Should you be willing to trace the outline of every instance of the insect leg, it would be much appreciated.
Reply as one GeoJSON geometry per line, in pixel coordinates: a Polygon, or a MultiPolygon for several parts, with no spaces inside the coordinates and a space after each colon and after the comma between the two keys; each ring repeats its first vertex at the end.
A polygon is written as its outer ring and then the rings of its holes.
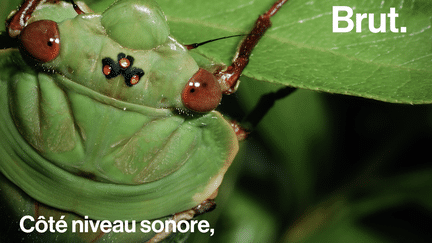
{"type": "Polygon", "coordinates": [[[205,213],[213,211],[216,207],[216,204],[213,199],[208,199],[206,200],[205,200],[200,204],[193,208],[192,209],[194,212],[194,217],[201,215],[205,213]]]}
{"type": "MultiPolygon", "coordinates": [[[[216,204],[213,199],[207,199],[195,207],[191,209],[178,213],[174,214],[172,218],[170,219],[177,223],[182,220],[186,220],[188,221],[195,217],[200,215],[211,211],[215,209],[216,205],[216,204]]],[[[161,242],[173,232],[173,229],[171,223],[168,231],[161,231],[163,232],[157,234],[151,239],[146,243],[156,243],[161,242]]]]}
{"type": "Polygon", "coordinates": [[[238,141],[242,141],[245,140],[250,132],[249,129],[244,128],[244,127],[237,122],[233,120],[229,121],[229,122],[235,133],[238,141]]]}
{"type": "Polygon", "coordinates": [[[223,92],[226,94],[230,94],[235,92],[237,88],[237,82],[244,69],[247,65],[249,61],[249,58],[253,49],[257,44],[261,37],[264,35],[265,31],[271,27],[271,23],[270,18],[275,15],[282,5],[289,0],[278,0],[269,10],[258,18],[252,30],[242,42],[238,50],[236,55],[233,60],[232,64],[224,70],[219,71],[216,75],[223,87],[223,92]]]}
{"type": "Polygon", "coordinates": [[[237,141],[242,141],[246,139],[251,132],[251,131],[255,129],[258,124],[262,119],[268,112],[270,110],[277,100],[284,98],[288,96],[296,90],[296,88],[290,87],[284,87],[275,92],[272,92],[262,95],[260,99],[251,112],[244,117],[240,123],[234,120],[230,120],[228,121],[232,127],[237,137],[237,141]]]}
{"type": "Polygon", "coordinates": [[[14,38],[18,36],[23,28],[26,26],[28,20],[31,16],[33,12],[39,4],[41,4],[45,2],[57,2],[57,0],[26,0],[20,7],[16,13],[10,18],[7,20],[6,24],[6,28],[8,33],[10,37],[14,38]]]}
{"type": "Polygon", "coordinates": [[[278,100],[286,97],[292,93],[296,90],[296,88],[290,87],[284,87],[275,92],[268,93],[264,95],[263,94],[257,104],[251,112],[243,119],[242,124],[250,129],[254,129],[257,125],[267,113],[275,103],[278,100]]]}

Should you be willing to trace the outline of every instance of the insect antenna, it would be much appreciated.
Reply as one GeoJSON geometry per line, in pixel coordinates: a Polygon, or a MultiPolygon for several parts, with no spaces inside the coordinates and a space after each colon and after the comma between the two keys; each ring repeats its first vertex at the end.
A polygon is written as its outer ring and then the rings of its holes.
{"type": "Polygon", "coordinates": [[[208,40],[203,42],[190,44],[188,45],[183,45],[189,50],[194,49],[202,45],[215,41],[229,38],[242,36],[246,36],[248,34],[237,34],[239,35],[234,35],[222,37],[214,39],[208,40]]]}

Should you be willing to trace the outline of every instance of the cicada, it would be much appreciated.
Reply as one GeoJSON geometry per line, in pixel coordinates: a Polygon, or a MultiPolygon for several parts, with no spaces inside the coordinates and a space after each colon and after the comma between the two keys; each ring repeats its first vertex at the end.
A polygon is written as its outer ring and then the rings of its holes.
{"type": "Polygon", "coordinates": [[[259,17],[253,29],[242,42],[231,66],[211,65],[196,61],[189,51],[195,46],[182,44],[172,37],[164,14],[156,2],[149,0],[118,0],[102,13],[95,13],[83,3],[33,0],[28,0],[8,18],[6,27],[10,42],[3,44],[0,56],[1,155],[0,168],[4,176],[15,185],[2,187],[18,188],[37,202],[36,215],[41,214],[40,205],[97,220],[134,220],[155,219],[172,215],[182,219],[188,219],[213,208],[213,200],[227,170],[236,156],[241,129],[216,111],[223,94],[230,94],[236,91],[239,78],[247,64],[253,48],[271,25],[270,19],[286,1],[280,0],[259,17]]]}

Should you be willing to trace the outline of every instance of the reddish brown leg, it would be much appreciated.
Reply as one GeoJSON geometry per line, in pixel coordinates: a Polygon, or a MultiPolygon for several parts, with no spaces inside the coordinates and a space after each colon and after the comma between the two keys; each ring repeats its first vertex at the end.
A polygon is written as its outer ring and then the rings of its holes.
{"type": "Polygon", "coordinates": [[[241,141],[245,140],[250,132],[248,130],[241,126],[235,121],[229,121],[237,137],[238,142],[239,141],[241,141]]]}
{"type": "MultiPolygon", "coordinates": [[[[16,13],[10,18],[7,20],[6,24],[6,28],[10,37],[14,38],[18,36],[26,25],[28,20],[31,16],[37,6],[43,3],[56,3],[60,1],[58,0],[26,0],[20,7],[16,13]]],[[[78,14],[82,14],[84,13],[72,0],[72,1],[71,1],[75,10],[78,14]]]]}
{"type": "Polygon", "coordinates": [[[253,49],[257,44],[260,39],[264,34],[271,26],[270,18],[277,13],[277,12],[287,0],[278,0],[269,10],[258,18],[252,30],[242,42],[232,63],[226,70],[222,70],[217,73],[216,76],[222,85],[223,91],[226,94],[230,94],[235,92],[237,88],[237,82],[244,69],[247,65],[249,61],[249,58],[253,49]]]}
{"type": "MultiPolygon", "coordinates": [[[[208,199],[206,200],[205,200],[200,204],[193,208],[185,211],[174,214],[172,218],[170,219],[177,223],[182,220],[186,220],[188,221],[195,217],[208,212],[212,211],[216,206],[213,199],[208,199]]],[[[161,242],[173,232],[173,228],[171,226],[173,225],[170,225],[168,232],[166,231],[161,231],[163,232],[157,234],[146,243],[157,243],[161,242]]]]}
{"type": "Polygon", "coordinates": [[[191,209],[195,212],[194,217],[213,211],[216,207],[216,202],[215,204],[214,199],[206,199],[208,200],[204,200],[201,204],[191,209]]]}
{"type": "Polygon", "coordinates": [[[39,216],[39,211],[40,203],[36,201],[34,203],[34,211],[35,211],[34,213],[35,217],[34,217],[35,219],[39,218],[40,214],[39,216]]]}
{"type": "Polygon", "coordinates": [[[8,31],[9,36],[14,38],[18,36],[23,28],[25,27],[28,20],[31,16],[36,7],[40,4],[46,2],[55,2],[58,0],[26,0],[20,7],[16,13],[9,19],[7,20],[6,24],[6,28],[8,31]]]}

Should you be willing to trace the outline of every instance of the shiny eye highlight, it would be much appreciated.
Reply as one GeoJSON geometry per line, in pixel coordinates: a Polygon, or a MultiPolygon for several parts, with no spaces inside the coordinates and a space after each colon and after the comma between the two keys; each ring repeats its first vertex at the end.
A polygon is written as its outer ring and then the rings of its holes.
{"type": "Polygon", "coordinates": [[[23,29],[19,38],[21,43],[21,49],[27,53],[33,58],[42,63],[51,61],[57,57],[60,51],[60,37],[58,27],[56,22],[49,20],[41,20],[29,24],[23,29]]]}
{"type": "Polygon", "coordinates": [[[183,90],[182,95],[182,100],[184,105],[189,109],[196,112],[208,112],[215,109],[219,104],[222,98],[222,94],[220,86],[215,77],[208,71],[200,68],[188,82],[183,90]]]}

